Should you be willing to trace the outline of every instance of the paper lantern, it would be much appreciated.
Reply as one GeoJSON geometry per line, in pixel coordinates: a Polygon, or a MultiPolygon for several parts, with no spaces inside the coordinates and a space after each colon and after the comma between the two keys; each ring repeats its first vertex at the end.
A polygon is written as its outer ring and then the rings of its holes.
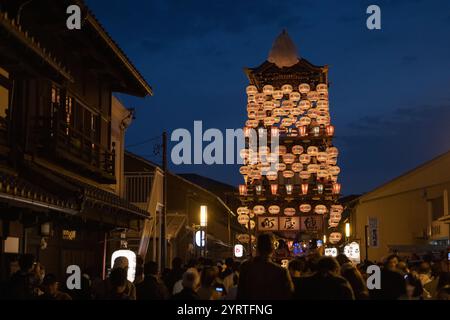
{"type": "Polygon", "coordinates": [[[300,163],[305,164],[309,164],[311,160],[311,156],[308,154],[301,154],[299,157],[299,159],[300,163]]]}
{"type": "Polygon", "coordinates": [[[248,118],[251,119],[256,119],[256,112],[254,111],[248,111],[248,118]]]}
{"type": "Polygon", "coordinates": [[[337,166],[329,166],[328,170],[330,174],[331,175],[335,176],[339,174],[340,172],[340,168],[337,166]]]}
{"type": "Polygon", "coordinates": [[[283,92],[280,90],[274,90],[272,94],[273,98],[277,100],[279,100],[283,98],[283,92]]]}
{"type": "Polygon", "coordinates": [[[323,109],[327,110],[329,109],[329,102],[326,100],[321,99],[316,102],[316,107],[317,109],[321,108],[325,108],[323,109]]]}
{"type": "Polygon", "coordinates": [[[310,91],[310,87],[309,84],[303,83],[299,85],[298,89],[300,93],[304,94],[309,92],[310,91]]]}
{"type": "Polygon", "coordinates": [[[242,243],[248,243],[250,239],[250,235],[248,234],[237,234],[236,237],[237,240],[242,243]]]}
{"type": "Polygon", "coordinates": [[[332,220],[328,220],[328,224],[329,228],[333,228],[337,227],[339,223],[337,222],[333,222],[332,220]]]}
{"type": "Polygon", "coordinates": [[[339,153],[338,148],[334,147],[328,147],[326,150],[326,151],[330,157],[337,157],[339,153]]]}
{"type": "Polygon", "coordinates": [[[282,163],[276,163],[275,165],[275,169],[277,169],[277,171],[282,171],[286,170],[286,164],[282,163]]]}
{"type": "Polygon", "coordinates": [[[290,170],[287,170],[283,171],[283,177],[287,179],[293,178],[294,176],[294,172],[290,170]]]}
{"type": "Polygon", "coordinates": [[[330,210],[330,212],[335,213],[339,213],[340,215],[343,211],[343,206],[341,205],[331,205],[330,210]]]}
{"type": "Polygon", "coordinates": [[[266,126],[272,126],[275,122],[275,121],[274,117],[269,116],[267,117],[266,117],[263,119],[265,127],[266,126]]]}
{"type": "Polygon", "coordinates": [[[311,118],[306,116],[302,117],[301,117],[298,122],[300,125],[301,126],[306,126],[310,124],[311,122],[311,118]]]}
{"type": "Polygon", "coordinates": [[[262,191],[262,185],[257,185],[256,184],[255,189],[257,195],[261,195],[262,191]]]}
{"type": "Polygon", "coordinates": [[[328,174],[328,170],[321,169],[317,171],[317,177],[320,178],[325,178],[327,177],[329,173],[328,174]]]}
{"type": "Polygon", "coordinates": [[[265,101],[263,104],[263,110],[266,111],[270,111],[274,109],[275,107],[274,103],[272,102],[274,101],[265,101]]]}
{"type": "Polygon", "coordinates": [[[326,164],[330,166],[333,166],[337,164],[337,158],[332,158],[328,157],[326,161],[326,164]]]}
{"type": "Polygon", "coordinates": [[[265,207],[262,205],[257,205],[253,207],[253,213],[256,215],[261,215],[265,213],[265,207]]]}
{"type": "Polygon", "coordinates": [[[310,204],[302,204],[299,206],[299,210],[304,213],[310,212],[311,210],[312,209],[310,204]]]}
{"type": "Polygon", "coordinates": [[[278,184],[271,184],[271,191],[272,195],[276,195],[278,190],[278,184]]]}
{"type": "Polygon", "coordinates": [[[297,107],[293,107],[291,110],[291,115],[296,117],[297,116],[301,114],[302,114],[302,110],[301,109],[297,107]]]}
{"type": "Polygon", "coordinates": [[[340,194],[341,186],[341,184],[337,183],[333,183],[332,188],[333,195],[334,194],[340,194]]]}
{"type": "Polygon", "coordinates": [[[293,194],[292,193],[293,188],[292,184],[286,184],[285,186],[286,190],[286,194],[289,195],[293,194]]]}
{"type": "Polygon", "coordinates": [[[303,195],[305,195],[308,193],[308,189],[309,185],[306,183],[302,183],[301,186],[301,190],[303,195]]]}
{"type": "Polygon", "coordinates": [[[320,115],[319,114],[316,118],[316,120],[317,124],[322,125],[323,125],[327,124],[328,120],[328,117],[320,115]]]}
{"type": "Polygon", "coordinates": [[[302,146],[300,145],[294,145],[292,148],[292,153],[295,154],[299,154],[303,153],[303,149],[304,150],[302,146]]]}
{"type": "Polygon", "coordinates": [[[342,214],[340,213],[334,213],[330,211],[330,221],[335,222],[333,223],[338,223],[341,219],[342,218],[342,214]]]}
{"type": "Polygon", "coordinates": [[[247,195],[247,186],[245,185],[239,185],[239,192],[241,196],[247,195]]]}
{"type": "Polygon", "coordinates": [[[335,244],[342,240],[342,234],[339,232],[332,232],[329,236],[329,242],[333,244],[335,244]]]}
{"type": "Polygon", "coordinates": [[[316,205],[314,209],[314,212],[318,214],[325,214],[327,211],[327,209],[325,205],[316,205]]]}
{"type": "Polygon", "coordinates": [[[267,95],[269,96],[273,94],[274,88],[272,85],[265,85],[262,90],[263,90],[263,94],[267,95]]]}
{"type": "Polygon", "coordinates": [[[326,132],[327,136],[333,136],[335,131],[335,129],[333,125],[327,125],[325,129],[326,129],[326,132]]]}
{"type": "Polygon", "coordinates": [[[246,91],[247,95],[254,95],[258,93],[258,90],[256,86],[254,85],[250,85],[246,87],[246,91]]]}
{"type": "Polygon", "coordinates": [[[284,215],[289,216],[294,216],[296,212],[295,208],[289,207],[287,208],[285,208],[284,211],[284,215]]]}
{"type": "Polygon", "coordinates": [[[256,103],[256,96],[254,95],[248,95],[247,102],[248,103],[256,103]]]}
{"type": "Polygon", "coordinates": [[[307,96],[308,100],[312,101],[316,101],[319,100],[320,96],[320,94],[316,91],[309,91],[307,94],[307,96]]]}
{"type": "Polygon", "coordinates": [[[246,137],[250,137],[252,128],[250,127],[244,127],[243,132],[244,132],[244,136],[246,137]]]}
{"type": "Polygon", "coordinates": [[[280,211],[280,207],[277,205],[273,205],[269,206],[268,210],[270,214],[278,214],[280,211]]]}
{"type": "Polygon", "coordinates": [[[314,146],[309,146],[307,149],[307,154],[311,156],[317,156],[318,152],[318,147],[314,146]]]}
{"type": "Polygon", "coordinates": [[[307,114],[308,117],[312,119],[315,119],[318,115],[318,113],[316,109],[309,109],[306,114],[307,114]]]}
{"type": "Polygon", "coordinates": [[[307,100],[300,100],[298,104],[298,107],[304,112],[310,109],[311,107],[311,101],[307,100]]]}
{"type": "Polygon", "coordinates": [[[317,126],[312,128],[313,135],[317,137],[318,135],[319,137],[320,131],[320,127],[317,126]]]}
{"type": "Polygon", "coordinates": [[[301,96],[302,95],[298,92],[291,92],[289,95],[289,99],[292,101],[296,102],[300,100],[301,96]]]}
{"type": "Polygon", "coordinates": [[[316,156],[317,160],[320,162],[326,162],[328,158],[328,154],[325,152],[318,152],[316,156]]]}
{"type": "Polygon", "coordinates": [[[328,92],[328,89],[327,84],[321,83],[316,86],[316,91],[321,94],[324,93],[328,92]]]}
{"type": "Polygon", "coordinates": [[[299,177],[304,180],[306,180],[310,178],[311,174],[310,172],[306,171],[302,171],[299,173],[299,177]]]}
{"type": "Polygon", "coordinates": [[[265,99],[265,97],[263,93],[258,93],[255,95],[255,99],[258,104],[260,104],[264,103],[265,99]]]}
{"type": "Polygon", "coordinates": [[[292,85],[288,84],[283,85],[281,88],[281,92],[282,90],[283,94],[290,94],[293,90],[293,89],[292,85]]]}
{"type": "Polygon", "coordinates": [[[272,127],[271,129],[270,127],[270,132],[272,137],[278,137],[279,135],[279,129],[276,127],[272,127]]]}
{"type": "Polygon", "coordinates": [[[252,111],[254,112],[258,111],[259,107],[260,106],[256,103],[248,103],[247,106],[247,110],[248,112],[252,111]]]}
{"type": "Polygon", "coordinates": [[[272,111],[272,115],[275,117],[283,116],[284,114],[284,110],[280,108],[274,108],[272,111]]]}
{"type": "Polygon", "coordinates": [[[244,214],[249,214],[249,209],[246,207],[239,207],[237,210],[237,214],[239,215],[244,214]]]}
{"type": "Polygon", "coordinates": [[[296,157],[291,153],[287,153],[282,156],[283,160],[284,163],[288,164],[292,164],[294,162],[296,157]]]}
{"type": "Polygon", "coordinates": [[[241,166],[239,170],[242,175],[247,175],[249,173],[250,169],[248,166],[241,166]]]}
{"type": "Polygon", "coordinates": [[[303,165],[301,163],[295,162],[297,163],[293,163],[291,166],[291,170],[295,172],[299,172],[303,169],[303,165]]]}
{"type": "Polygon", "coordinates": [[[307,171],[312,174],[317,173],[320,168],[320,166],[316,164],[309,164],[307,167],[307,171]]]}
{"type": "Polygon", "coordinates": [[[267,179],[271,181],[276,180],[278,177],[278,173],[274,171],[268,171],[266,174],[267,179]]]}
{"type": "Polygon", "coordinates": [[[255,128],[257,127],[259,122],[257,120],[253,119],[250,119],[246,121],[246,126],[249,127],[255,128]]]}
{"type": "Polygon", "coordinates": [[[237,217],[238,223],[244,225],[244,224],[248,224],[248,223],[250,219],[248,215],[242,214],[244,215],[240,215],[237,217]]]}
{"type": "Polygon", "coordinates": [[[287,127],[291,126],[294,122],[292,118],[284,118],[283,120],[282,118],[281,125],[282,126],[287,127]]]}

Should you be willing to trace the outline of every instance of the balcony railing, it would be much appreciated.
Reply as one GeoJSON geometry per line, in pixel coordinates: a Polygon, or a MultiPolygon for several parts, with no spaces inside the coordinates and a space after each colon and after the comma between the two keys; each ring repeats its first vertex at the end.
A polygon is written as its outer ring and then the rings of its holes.
{"type": "Polygon", "coordinates": [[[126,182],[125,186],[126,192],[126,199],[133,203],[146,203],[151,191],[154,174],[146,172],[126,172],[125,175],[126,182]]]}

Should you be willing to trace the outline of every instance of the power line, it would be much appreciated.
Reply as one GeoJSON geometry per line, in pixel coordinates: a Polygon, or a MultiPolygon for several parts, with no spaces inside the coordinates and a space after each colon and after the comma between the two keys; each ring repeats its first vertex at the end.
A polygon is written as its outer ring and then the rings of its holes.
{"type": "Polygon", "coordinates": [[[157,139],[161,139],[161,135],[159,135],[142,141],[140,142],[125,146],[127,147],[125,148],[129,148],[138,146],[146,144],[153,141],[157,139]]]}

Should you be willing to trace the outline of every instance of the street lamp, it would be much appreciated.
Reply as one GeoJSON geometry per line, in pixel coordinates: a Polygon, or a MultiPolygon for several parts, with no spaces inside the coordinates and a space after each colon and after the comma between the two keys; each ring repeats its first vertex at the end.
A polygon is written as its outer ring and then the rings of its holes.
{"type": "Polygon", "coordinates": [[[200,210],[200,226],[202,227],[206,227],[207,225],[207,206],[205,205],[201,205],[200,210]]]}

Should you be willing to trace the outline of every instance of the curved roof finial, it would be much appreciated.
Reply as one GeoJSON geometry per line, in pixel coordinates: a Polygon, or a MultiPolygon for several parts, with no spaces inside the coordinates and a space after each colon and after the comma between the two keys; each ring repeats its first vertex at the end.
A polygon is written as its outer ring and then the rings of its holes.
{"type": "Polygon", "coordinates": [[[268,61],[275,64],[280,68],[285,67],[289,67],[295,65],[299,60],[297,52],[297,48],[287,33],[286,29],[283,29],[281,33],[275,40],[272,47],[268,57],[268,61]]]}

